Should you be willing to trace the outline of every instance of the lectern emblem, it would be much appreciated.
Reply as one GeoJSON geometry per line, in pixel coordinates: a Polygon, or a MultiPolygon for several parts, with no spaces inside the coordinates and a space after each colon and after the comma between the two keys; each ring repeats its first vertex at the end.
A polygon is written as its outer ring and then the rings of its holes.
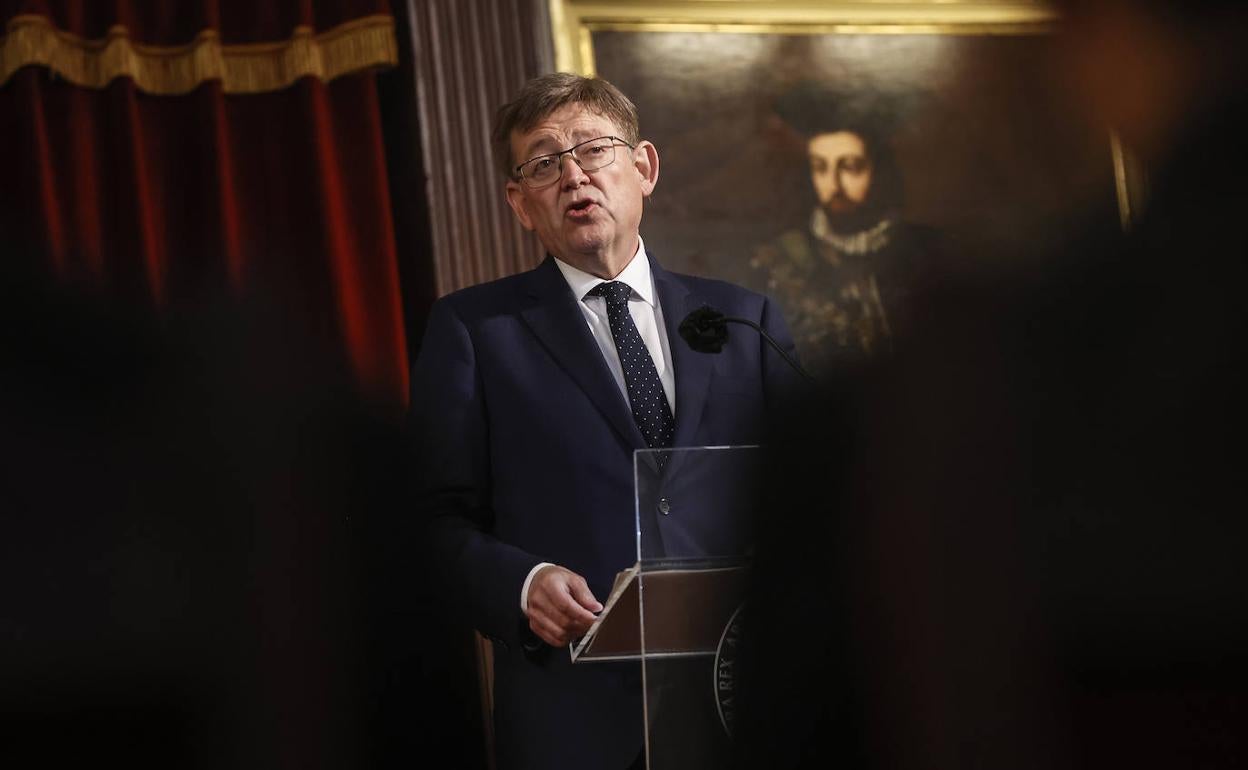
{"type": "Polygon", "coordinates": [[[739,682],[738,673],[738,658],[742,632],[744,601],[731,615],[722,633],[717,647],[713,670],[714,678],[714,695],[719,718],[726,734],[731,738],[738,697],[739,682]]]}

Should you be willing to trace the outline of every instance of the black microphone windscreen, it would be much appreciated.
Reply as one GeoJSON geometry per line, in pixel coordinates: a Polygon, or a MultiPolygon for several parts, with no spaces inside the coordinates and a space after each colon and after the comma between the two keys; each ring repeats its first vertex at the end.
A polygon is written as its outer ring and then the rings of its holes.
{"type": "Polygon", "coordinates": [[[681,336],[694,351],[705,353],[720,353],[728,338],[727,324],[722,313],[708,306],[703,306],[687,315],[679,325],[678,331],[681,336]]]}

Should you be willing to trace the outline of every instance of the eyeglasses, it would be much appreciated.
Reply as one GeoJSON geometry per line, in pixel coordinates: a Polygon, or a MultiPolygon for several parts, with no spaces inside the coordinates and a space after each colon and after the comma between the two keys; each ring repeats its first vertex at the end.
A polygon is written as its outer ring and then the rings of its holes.
{"type": "Polygon", "coordinates": [[[526,161],[515,168],[514,172],[529,188],[540,188],[554,183],[561,178],[563,166],[562,157],[569,154],[583,171],[595,171],[610,165],[615,159],[615,148],[619,143],[634,150],[636,146],[614,136],[604,136],[591,139],[559,152],[538,156],[526,161]]]}

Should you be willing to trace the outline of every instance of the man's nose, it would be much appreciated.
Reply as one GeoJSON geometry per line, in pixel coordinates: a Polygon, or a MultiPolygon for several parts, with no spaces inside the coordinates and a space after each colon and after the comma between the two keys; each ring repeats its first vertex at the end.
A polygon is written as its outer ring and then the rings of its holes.
{"type": "Polygon", "coordinates": [[[561,179],[562,185],[566,188],[575,188],[588,181],[588,176],[572,156],[573,155],[569,154],[559,158],[562,165],[562,175],[561,179]]]}
{"type": "Polygon", "coordinates": [[[844,188],[842,177],[844,170],[840,168],[835,168],[830,175],[830,192],[834,195],[842,191],[844,188]]]}

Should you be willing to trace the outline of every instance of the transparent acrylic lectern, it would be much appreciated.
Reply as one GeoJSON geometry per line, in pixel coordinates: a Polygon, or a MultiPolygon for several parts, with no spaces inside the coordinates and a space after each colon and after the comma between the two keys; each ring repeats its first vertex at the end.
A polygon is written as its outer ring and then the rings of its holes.
{"type": "Polygon", "coordinates": [[[572,651],[574,662],[601,660],[641,660],[647,765],[650,770],[720,770],[731,766],[731,736],[738,697],[737,657],[740,648],[761,454],[756,446],[637,450],[634,458],[637,564],[619,574],[598,623],[572,651]]]}

